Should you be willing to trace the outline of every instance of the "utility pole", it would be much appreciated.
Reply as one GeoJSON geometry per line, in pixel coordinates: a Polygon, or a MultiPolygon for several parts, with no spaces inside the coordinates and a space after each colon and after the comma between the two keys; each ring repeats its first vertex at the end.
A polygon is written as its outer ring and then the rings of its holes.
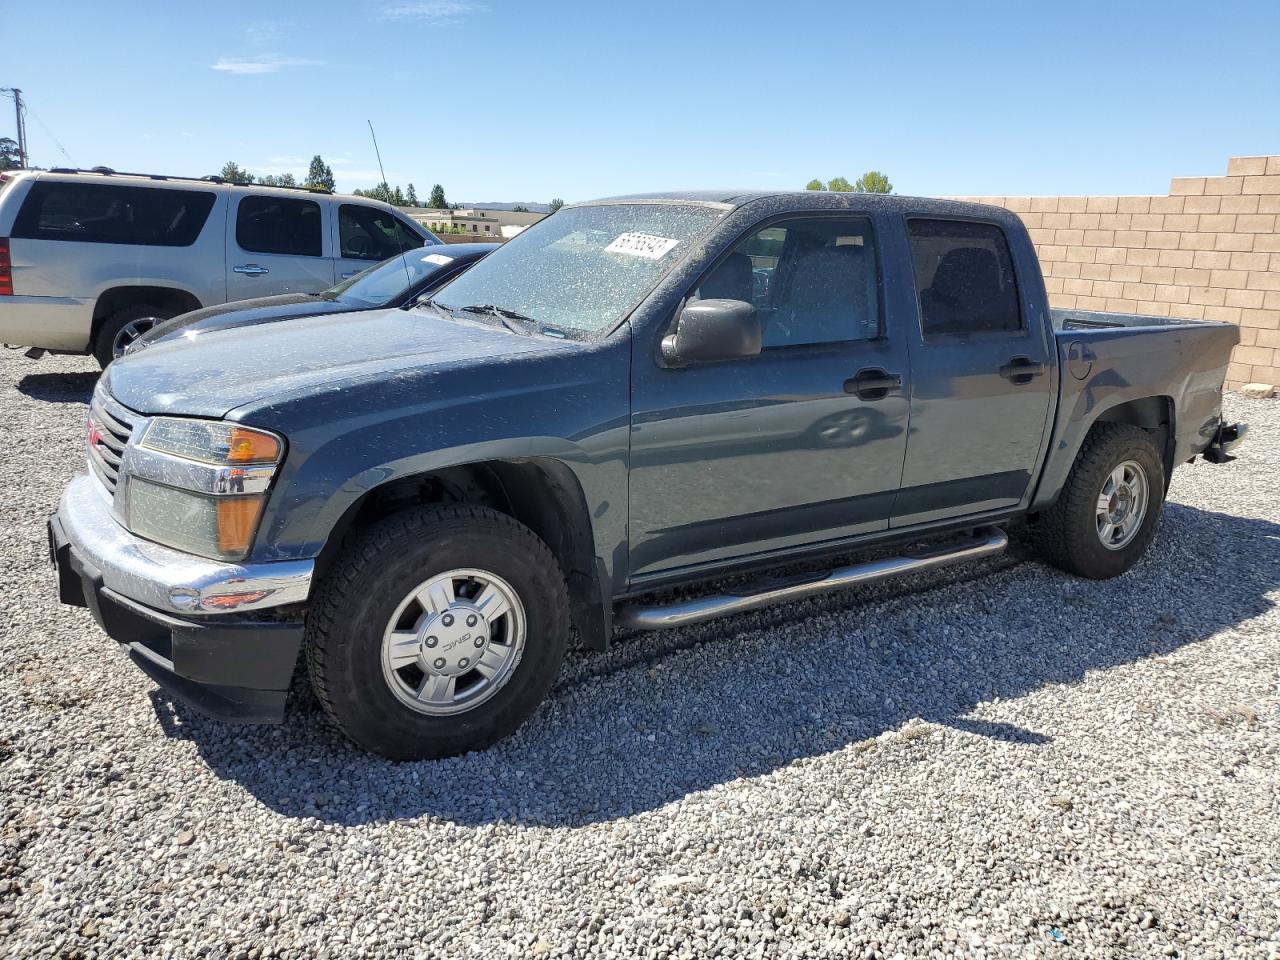
{"type": "Polygon", "coordinates": [[[28,160],[26,144],[25,123],[23,107],[21,95],[22,91],[18,88],[0,88],[0,93],[8,93],[12,94],[15,104],[17,139],[19,158],[19,169],[25,169],[28,165],[28,160]]]}

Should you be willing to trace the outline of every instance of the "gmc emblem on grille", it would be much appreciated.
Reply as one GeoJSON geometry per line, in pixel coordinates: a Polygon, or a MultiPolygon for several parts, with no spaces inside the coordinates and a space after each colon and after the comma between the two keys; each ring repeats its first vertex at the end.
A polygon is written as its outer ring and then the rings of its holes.
{"type": "Polygon", "coordinates": [[[87,434],[86,436],[87,442],[91,447],[99,445],[104,441],[97,425],[90,417],[87,422],[87,434]]]}

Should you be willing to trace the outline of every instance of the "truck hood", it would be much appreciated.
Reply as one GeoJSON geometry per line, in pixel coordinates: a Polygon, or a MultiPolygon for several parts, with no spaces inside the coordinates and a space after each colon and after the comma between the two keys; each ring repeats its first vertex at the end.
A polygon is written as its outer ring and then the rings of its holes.
{"type": "Polygon", "coordinates": [[[281,295],[231,302],[204,308],[181,315],[159,324],[142,335],[130,348],[133,352],[160,342],[173,340],[182,337],[192,338],[213,330],[244,326],[303,316],[330,313],[347,312],[353,309],[352,305],[336,300],[325,299],[313,294],[290,293],[281,295]]]}
{"type": "Polygon", "coordinates": [[[387,309],[296,318],[287,323],[270,323],[210,331],[197,338],[160,342],[111,363],[103,374],[109,393],[124,406],[143,414],[168,414],[220,418],[238,408],[266,398],[285,399],[313,392],[332,392],[356,382],[391,378],[428,366],[441,369],[500,364],[522,354],[574,348],[572,342],[538,335],[528,336],[482,322],[442,316],[428,309],[387,309]]]}

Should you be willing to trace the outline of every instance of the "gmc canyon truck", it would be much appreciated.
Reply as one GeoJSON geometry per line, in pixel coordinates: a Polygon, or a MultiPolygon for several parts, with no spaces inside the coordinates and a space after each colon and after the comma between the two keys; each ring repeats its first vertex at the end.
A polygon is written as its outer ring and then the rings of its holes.
{"type": "Polygon", "coordinates": [[[427,300],[405,307],[211,332],[196,342],[163,342],[109,365],[92,398],[87,429],[88,473],[72,480],[49,527],[61,601],[89,607],[98,622],[165,691],[220,719],[279,723],[300,656],[326,714],[355,744],[397,759],[436,757],[481,748],[516,730],[552,688],[572,630],[587,647],[605,648],[614,629],[662,629],[1000,552],[1008,542],[1002,526],[1026,518],[1047,562],[1080,577],[1109,578],[1127,571],[1151,545],[1173,467],[1198,455],[1222,463],[1245,432],[1221,417],[1223,377],[1238,332],[1232,324],[1051,311],[1031,240],[1015,215],[986,205],[853,194],[720,192],[631,196],[569,206],[513,239],[427,300]]]}

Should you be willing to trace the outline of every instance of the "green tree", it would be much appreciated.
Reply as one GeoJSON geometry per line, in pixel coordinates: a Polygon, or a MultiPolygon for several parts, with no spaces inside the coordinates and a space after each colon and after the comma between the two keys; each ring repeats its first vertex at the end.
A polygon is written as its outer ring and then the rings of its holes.
{"type": "Polygon", "coordinates": [[[296,178],[290,173],[286,172],[279,175],[266,175],[258,178],[258,183],[268,186],[295,187],[297,184],[296,178]]]}
{"type": "Polygon", "coordinates": [[[893,192],[893,187],[886,175],[881,172],[873,170],[863,174],[852,186],[853,192],[864,193],[889,194],[893,192]]]}
{"type": "Polygon", "coordinates": [[[564,206],[564,201],[559,198],[553,198],[549,204],[549,213],[555,213],[564,206]]]}
{"type": "Polygon", "coordinates": [[[0,170],[19,169],[20,158],[17,143],[12,138],[4,137],[0,139],[0,170]]]}
{"type": "Polygon", "coordinates": [[[414,184],[410,183],[408,185],[406,196],[406,205],[412,207],[418,207],[419,203],[414,184]]]}
{"type": "Polygon", "coordinates": [[[446,199],[443,187],[439,184],[435,184],[432,188],[427,203],[428,208],[441,209],[448,209],[449,205],[446,199]]]}
{"type": "Polygon", "coordinates": [[[331,168],[322,159],[321,155],[315,155],[310,163],[306,179],[306,186],[333,191],[336,186],[335,179],[331,168]]]}
{"type": "Polygon", "coordinates": [[[222,168],[218,175],[225,181],[232,183],[249,185],[255,183],[255,176],[232,161],[228,161],[222,168]]]}
{"type": "Polygon", "coordinates": [[[527,213],[531,211],[525,206],[521,205],[517,205],[512,208],[512,212],[516,212],[527,213]]]}
{"type": "Polygon", "coordinates": [[[835,177],[828,182],[827,189],[833,192],[854,192],[854,188],[845,177],[835,177]]]}
{"type": "Polygon", "coordinates": [[[816,179],[812,179],[806,184],[805,189],[809,191],[821,191],[825,189],[823,181],[816,179]]]}
{"type": "Polygon", "coordinates": [[[405,206],[405,196],[399,185],[397,185],[392,192],[392,199],[388,201],[394,205],[399,206],[405,206]]]}

